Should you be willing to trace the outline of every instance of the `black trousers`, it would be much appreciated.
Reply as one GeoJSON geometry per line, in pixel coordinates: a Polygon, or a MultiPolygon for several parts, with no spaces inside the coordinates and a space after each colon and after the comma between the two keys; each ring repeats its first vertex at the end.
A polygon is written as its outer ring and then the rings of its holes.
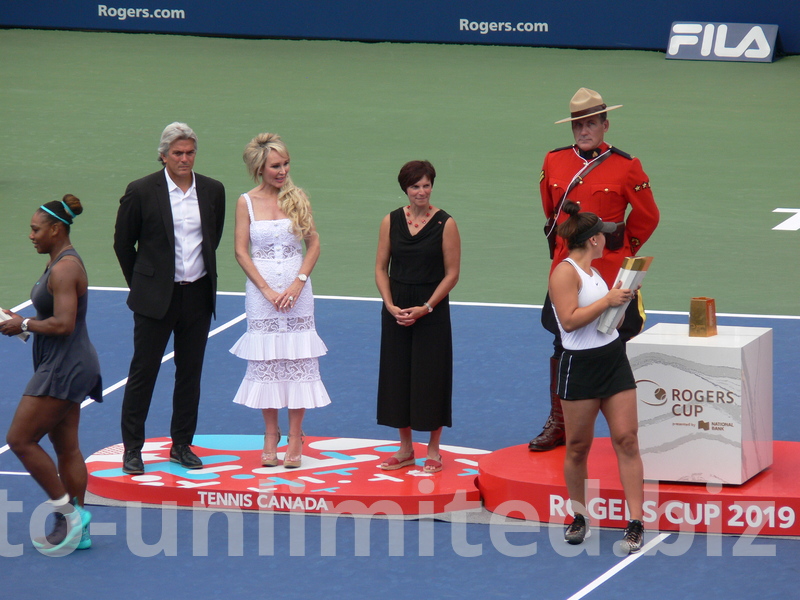
{"type": "Polygon", "coordinates": [[[134,351],[122,404],[121,423],[122,439],[126,450],[141,450],[145,439],[145,425],[161,363],[170,336],[174,334],[175,385],[173,395],[173,407],[170,431],[173,444],[191,444],[196,429],[200,395],[200,384],[205,351],[212,314],[211,286],[210,277],[206,276],[197,281],[186,285],[175,284],[169,309],[163,319],[153,319],[134,312],[134,351]]]}

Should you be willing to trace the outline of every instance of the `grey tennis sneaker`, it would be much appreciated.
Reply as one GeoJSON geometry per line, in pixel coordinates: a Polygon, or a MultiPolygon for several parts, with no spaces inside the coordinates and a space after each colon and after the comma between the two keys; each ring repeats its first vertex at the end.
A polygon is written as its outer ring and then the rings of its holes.
{"type": "Polygon", "coordinates": [[[582,515],[576,513],[572,522],[566,529],[564,538],[566,542],[572,545],[578,545],[591,536],[591,531],[589,527],[590,520],[582,515]]]}

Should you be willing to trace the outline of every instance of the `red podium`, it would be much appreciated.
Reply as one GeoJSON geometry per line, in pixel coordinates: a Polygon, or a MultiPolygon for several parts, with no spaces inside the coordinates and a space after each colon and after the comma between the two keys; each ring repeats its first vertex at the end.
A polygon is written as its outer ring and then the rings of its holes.
{"type": "MultiPolygon", "coordinates": [[[[645,483],[645,527],[653,530],[706,532],[752,535],[789,536],[800,535],[800,450],[799,442],[774,442],[774,461],[772,465],[742,485],[645,483]]],[[[564,447],[544,453],[530,452],[525,444],[496,451],[480,458],[478,484],[486,509],[507,516],[549,523],[564,523],[567,518],[567,494],[563,476],[564,447]]],[[[597,526],[623,528],[626,520],[624,497],[618,474],[615,454],[608,438],[595,439],[589,458],[589,479],[597,481],[596,490],[590,485],[587,500],[590,517],[597,526]]]]}

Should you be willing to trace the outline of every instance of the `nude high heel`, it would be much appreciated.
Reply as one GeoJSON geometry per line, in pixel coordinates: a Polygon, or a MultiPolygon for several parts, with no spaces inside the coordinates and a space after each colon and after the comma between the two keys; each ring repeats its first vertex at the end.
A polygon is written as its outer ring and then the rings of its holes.
{"type": "MultiPolygon", "coordinates": [[[[261,459],[261,465],[265,467],[273,467],[278,465],[277,451],[273,452],[267,452],[266,450],[262,450],[261,459]]],[[[277,438],[276,445],[280,443],[281,435],[280,429],[279,427],[276,434],[277,438]]],[[[271,435],[269,433],[265,433],[264,439],[266,444],[267,435],[271,435]]]]}
{"type": "MultiPolygon", "coordinates": [[[[302,463],[302,446],[304,443],[304,432],[301,432],[300,436],[301,440],[301,454],[295,457],[289,457],[286,453],[284,456],[284,460],[283,464],[284,468],[291,469],[299,468],[302,463]]],[[[288,434],[287,438],[297,437],[296,435],[288,434]]]]}

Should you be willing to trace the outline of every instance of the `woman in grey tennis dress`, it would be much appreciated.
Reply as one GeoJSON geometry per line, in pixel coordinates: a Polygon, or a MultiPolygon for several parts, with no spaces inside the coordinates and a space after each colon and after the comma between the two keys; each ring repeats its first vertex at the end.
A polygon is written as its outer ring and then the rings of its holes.
{"type": "Polygon", "coordinates": [[[37,317],[28,318],[6,311],[10,318],[0,323],[0,333],[11,336],[26,332],[33,335],[33,360],[35,372],[25,389],[7,435],[7,442],[29,473],[47,494],[55,514],[55,527],[46,537],[34,539],[34,546],[42,553],[54,555],[66,554],[77,548],[88,548],[91,544],[87,528],[91,515],[83,507],[87,478],[86,466],[79,447],[78,432],[81,404],[87,397],[102,402],[102,384],[98,356],[89,339],[86,324],[88,279],[82,262],[69,240],[71,221],[83,211],[79,198],[67,194],[63,200],[45,203],[32,215],[30,238],[39,254],[48,254],[50,259],[44,273],[32,288],[31,298],[37,317]],[[38,442],[47,434],[56,452],[58,467],[38,442]]]}

